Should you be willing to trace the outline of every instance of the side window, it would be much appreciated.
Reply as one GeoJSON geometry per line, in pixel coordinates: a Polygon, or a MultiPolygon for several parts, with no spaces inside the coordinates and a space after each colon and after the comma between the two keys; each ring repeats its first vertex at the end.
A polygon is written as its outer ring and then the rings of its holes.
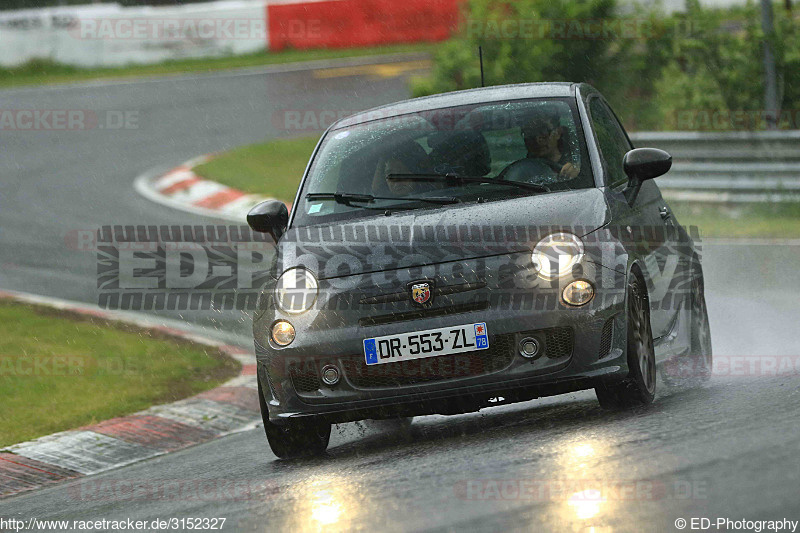
{"type": "Polygon", "coordinates": [[[599,147],[611,175],[607,177],[607,181],[610,186],[615,186],[627,180],[623,167],[623,157],[631,148],[624,132],[607,105],[598,98],[592,98],[590,102],[590,112],[593,125],[598,141],[599,147]]]}

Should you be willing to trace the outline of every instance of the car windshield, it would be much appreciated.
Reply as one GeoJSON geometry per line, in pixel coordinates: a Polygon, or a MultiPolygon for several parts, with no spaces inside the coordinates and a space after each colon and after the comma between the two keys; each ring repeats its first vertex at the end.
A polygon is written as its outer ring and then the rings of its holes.
{"type": "Polygon", "coordinates": [[[556,191],[593,187],[594,183],[574,102],[566,97],[495,102],[446,108],[374,120],[356,125],[331,130],[326,135],[313,161],[299,197],[293,225],[306,225],[412,209],[438,208],[451,203],[500,200],[514,196],[552,193],[556,191]]]}

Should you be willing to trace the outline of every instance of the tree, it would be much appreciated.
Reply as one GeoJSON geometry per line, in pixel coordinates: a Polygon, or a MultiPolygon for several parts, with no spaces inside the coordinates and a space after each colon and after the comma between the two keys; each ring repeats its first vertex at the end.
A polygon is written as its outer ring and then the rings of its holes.
{"type": "Polygon", "coordinates": [[[480,74],[477,51],[479,45],[483,47],[486,85],[547,81],[587,82],[598,88],[631,124],[642,118],[642,108],[650,104],[655,82],[671,48],[671,31],[652,14],[621,17],[616,15],[615,0],[521,0],[513,2],[502,0],[471,0],[465,5],[460,32],[437,51],[432,76],[415,84],[414,93],[418,95],[476,87],[480,85],[480,74]]]}

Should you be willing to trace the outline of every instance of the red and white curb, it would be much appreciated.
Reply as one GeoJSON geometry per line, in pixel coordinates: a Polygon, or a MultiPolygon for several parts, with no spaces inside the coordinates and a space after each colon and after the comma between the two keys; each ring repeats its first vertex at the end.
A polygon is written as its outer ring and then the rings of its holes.
{"type": "Polygon", "coordinates": [[[193,168],[211,159],[214,155],[205,155],[190,160],[164,173],[149,172],[137,178],[133,184],[137,192],[152,201],[177,209],[197,214],[215,217],[239,223],[246,223],[246,214],[255,205],[271,198],[262,195],[250,194],[201,177],[193,172],[193,168]]]}
{"type": "Polygon", "coordinates": [[[0,291],[0,298],[56,308],[78,314],[127,323],[215,348],[240,362],[242,366],[241,374],[216,388],[174,403],[152,407],[143,411],[74,430],[65,431],[0,449],[0,499],[58,482],[95,474],[174,451],[228,434],[253,428],[261,422],[257,392],[255,357],[252,350],[226,344],[183,330],[161,324],[152,319],[102,311],[84,304],[12,291],[0,291]]]}

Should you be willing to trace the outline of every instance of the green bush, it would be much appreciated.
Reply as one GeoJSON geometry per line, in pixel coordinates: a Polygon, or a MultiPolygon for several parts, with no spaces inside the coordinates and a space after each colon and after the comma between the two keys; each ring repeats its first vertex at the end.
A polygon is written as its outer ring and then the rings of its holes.
{"type": "Polygon", "coordinates": [[[615,0],[522,0],[511,3],[501,0],[468,0],[459,34],[441,46],[435,55],[432,77],[411,83],[414,96],[480,86],[480,71],[477,52],[478,46],[483,46],[486,85],[546,81],[574,81],[590,83],[602,91],[613,104],[628,109],[628,118],[640,117],[653,92],[653,86],[661,71],[661,63],[667,59],[664,51],[671,49],[670,35],[654,15],[637,13],[623,17],[615,15],[615,0]],[[639,98],[633,101],[627,97],[634,92],[639,98]]]}
{"type": "MultiPolygon", "coordinates": [[[[702,8],[696,0],[687,0],[686,12],[665,16],[654,10],[620,14],[614,0],[522,0],[512,3],[502,0],[468,0],[459,33],[441,46],[435,55],[433,72],[429,78],[412,80],[412,93],[416,96],[480,86],[480,75],[477,48],[483,46],[486,85],[543,81],[564,81],[587,82],[600,89],[630,129],[724,129],[766,126],[754,120],[763,106],[764,92],[760,11],[757,5],[719,9],[702,8]],[[585,33],[594,21],[602,21],[610,31],[604,31],[599,38],[585,33]],[[734,112],[752,111],[726,125],[734,112]]],[[[779,96],[785,109],[800,109],[800,42],[797,22],[787,15],[781,4],[775,4],[775,35],[770,37],[774,47],[779,78],[779,96]]],[[[795,121],[783,127],[798,127],[795,121]]]]}
{"type": "MultiPolygon", "coordinates": [[[[671,129],[762,129],[767,126],[763,119],[764,99],[763,43],[765,37],[761,27],[760,7],[751,3],[742,7],[719,9],[702,8],[696,0],[687,0],[687,12],[673,16],[685,30],[674,41],[672,60],[663,71],[658,94],[666,124],[671,129]]],[[[778,76],[779,102],[784,109],[797,110],[800,103],[800,46],[797,24],[780,5],[774,6],[775,34],[769,39],[773,46],[778,76]]],[[[798,128],[796,121],[785,120],[781,127],[798,128]]]]}

